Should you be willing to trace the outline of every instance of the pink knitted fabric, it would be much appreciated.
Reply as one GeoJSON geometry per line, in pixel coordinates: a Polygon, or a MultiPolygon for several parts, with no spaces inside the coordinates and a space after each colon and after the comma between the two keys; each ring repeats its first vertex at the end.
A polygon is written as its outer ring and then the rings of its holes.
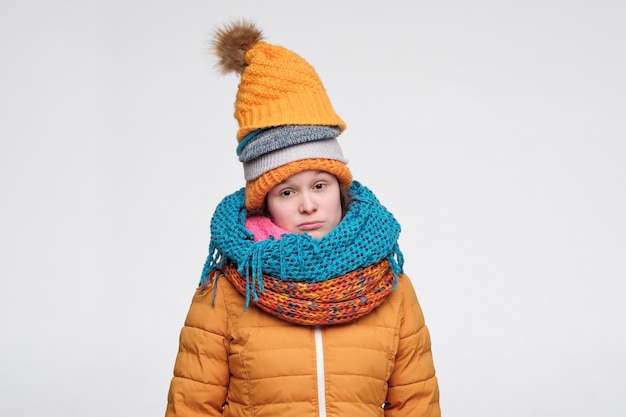
{"type": "Polygon", "coordinates": [[[253,240],[256,242],[269,239],[272,235],[276,241],[282,238],[282,234],[291,233],[287,230],[280,227],[273,223],[269,218],[263,216],[247,217],[245,225],[248,230],[254,234],[253,240]]]}

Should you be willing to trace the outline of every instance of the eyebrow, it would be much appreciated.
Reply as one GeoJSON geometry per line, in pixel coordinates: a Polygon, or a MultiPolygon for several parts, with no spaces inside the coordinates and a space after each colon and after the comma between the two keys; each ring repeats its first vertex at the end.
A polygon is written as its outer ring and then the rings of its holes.
{"type": "MultiPolygon", "coordinates": [[[[315,176],[322,175],[334,176],[334,175],[325,171],[321,170],[314,169],[313,171],[315,176]]],[[[276,184],[276,186],[288,184],[289,183],[291,178],[293,175],[289,177],[280,182],[281,183],[276,184]]],[[[293,174],[296,175],[298,174],[293,174]]]]}

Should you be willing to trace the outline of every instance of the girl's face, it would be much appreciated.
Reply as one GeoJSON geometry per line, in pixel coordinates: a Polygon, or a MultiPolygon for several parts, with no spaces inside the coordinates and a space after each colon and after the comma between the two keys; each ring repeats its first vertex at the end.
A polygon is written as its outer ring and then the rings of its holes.
{"type": "Polygon", "coordinates": [[[337,178],[333,175],[323,171],[311,170],[306,170],[290,177],[270,190],[267,196],[267,207],[273,222],[277,225],[293,233],[300,234],[306,233],[319,240],[338,225],[342,218],[342,211],[340,195],[340,188],[337,178]]]}

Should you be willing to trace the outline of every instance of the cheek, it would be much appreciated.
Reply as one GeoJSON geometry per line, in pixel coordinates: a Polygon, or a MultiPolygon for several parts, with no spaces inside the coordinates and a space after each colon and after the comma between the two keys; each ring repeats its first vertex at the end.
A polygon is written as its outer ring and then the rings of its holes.
{"type": "Polygon", "coordinates": [[[336,221],[335,226],[339,224],[343,216],[343,212],[341,202],[339,198],[333,204],[329,204],[328,208],[329,208],[330,212],[334,214],[333,216],[335,220],[336,221]]]}
{"type": "Polygon", "coordinates": [[[337,221],[336,225],[340,223],[342,219],[344,214],[342,208],[341,204],[338,204],[336,208],[336,217],[337,221]]]}
{"type": "Polygon", "coordinates": [[[272,220],[275,224],[281,227],[290,230],[288,220],[293,217],[290,207],[286,204],[268,204],[268,210],[272,220]]]}

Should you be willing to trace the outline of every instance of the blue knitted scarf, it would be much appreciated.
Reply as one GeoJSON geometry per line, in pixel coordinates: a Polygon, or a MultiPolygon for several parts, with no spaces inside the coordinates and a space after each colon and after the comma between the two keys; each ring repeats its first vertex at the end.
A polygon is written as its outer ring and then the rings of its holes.
{"type": "Polygon", "coordinates": [[[266,275],[285,281],[315,283],[338,277],[359,268],[371,265],[385,258],[390,262],[395,276],[403,271],[403,257],[398,244],[401,227],[394,217],[378,200],[372,191],[357,181],[353,181],[350,190],[352,201],[342,221],[330,232],[320,239],[316,239],[307,234],[287,234],[278,240],[271,239],[254,242],[252,233],[246,228],[245,189],[241,189],[226,197],[218,204],[211,220],[209,253],[203,268],[199,285],[204,284],[211,272],[229,262],[236,266],[238,272],[247,279],[246,307],[251,297],[257,302],[257,287],[264,291],[262,275],[266,275]]]}

